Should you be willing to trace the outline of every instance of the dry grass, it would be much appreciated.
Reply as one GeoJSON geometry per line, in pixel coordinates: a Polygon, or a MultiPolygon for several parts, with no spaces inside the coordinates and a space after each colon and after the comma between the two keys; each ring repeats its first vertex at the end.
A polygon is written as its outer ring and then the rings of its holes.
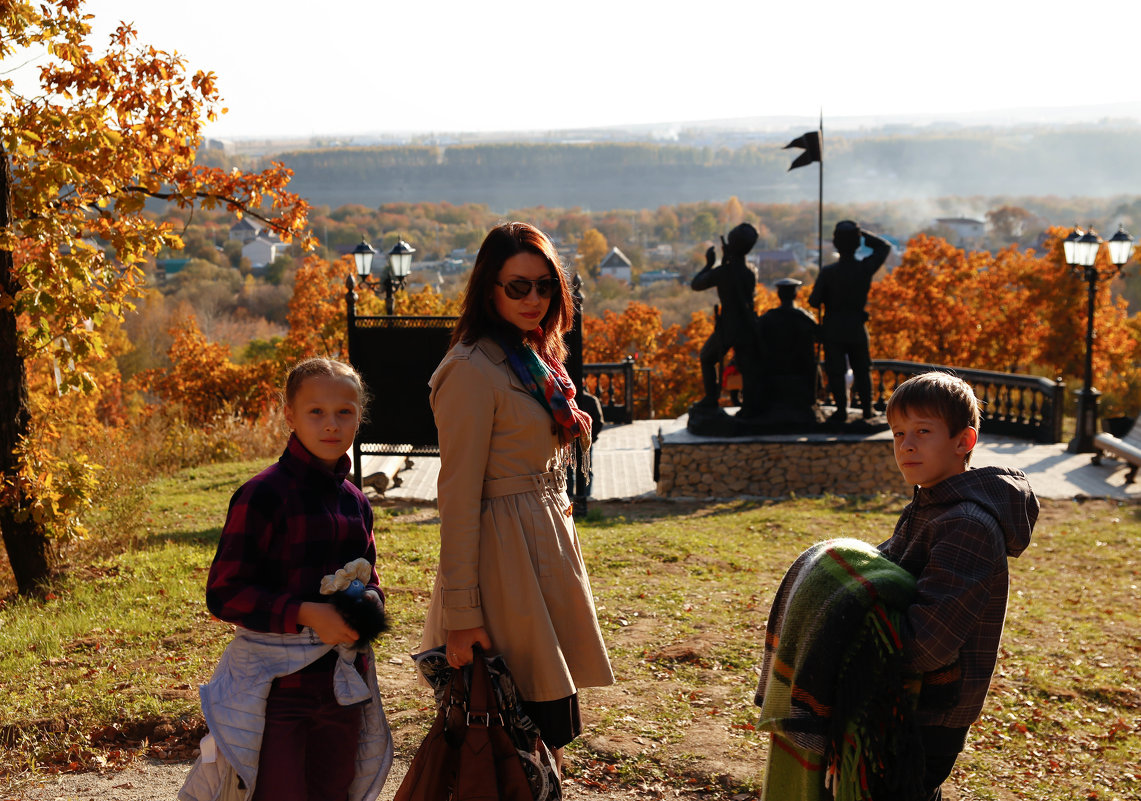
{"type": "MultiPolygon", "coordinates": [[[[876,543],[886,537],[903,500],[885,496],[706,505],[672,504],[596,505],[579,529],[618,684],[582,691],[588,733],[569,749],[572,778],[580,788],[604,788],[646,798],[684,795],[749,798],[759,789],[765,751],[751,702],[767,613],[777,583],[793,557],[814,541],[843,534],[876,543]]],[[[31,773],[128,764],[142,753],[186,759],[202,729],[192,688],[208,677],[228,628],[208,618],[201,588],[229,494],[265,462],[195,467],[147,488],[140,530],[128,550],[74,570],[46,602],[9,599],[0,607],[0,708],[5,709],[0,767],[13,780],[31,773]]],[[[1029,552],[1012,564],[1013,582],[1007,632],[991,697],[952,778],[949,799],[1141,798],[1136,754],[1141,753],[1139,565],[1135,550],[1141,523],[1137,506],[1047,501],[1029,552]]],[[[378,672],[400,759],[407,759],[431,720],[428,696],[415,680],[408,654],[416,650],[436,561],[438,525],[433,509],[378,508],[378,568],[389,594],[394,627],[378,642],[378,672]]]]}
{"type": "MultiPolygon", "coordinates": [[[[53,542],[55,556],[61,566],[82,565],[129,550],[143,535],[141,523],[147,507],[148,483],[187,468],[247,459],[270,460],[277,457],[285,446],[287,431],[280,413],[269,414],[257,421],[247,421],[233,415],[221,415],[208,426],[190,426],[174,407],[142,414],[129,426],[118,428],[91,427],[79,435],[64,436],[56,446],[60,451],[81,450],[99,469],[96,492],[82,521],[90,532],[85,538],[53,542]]],[[[0,547],[0,599],[15,592],[16,586],[6,552],[0,547]]]]}

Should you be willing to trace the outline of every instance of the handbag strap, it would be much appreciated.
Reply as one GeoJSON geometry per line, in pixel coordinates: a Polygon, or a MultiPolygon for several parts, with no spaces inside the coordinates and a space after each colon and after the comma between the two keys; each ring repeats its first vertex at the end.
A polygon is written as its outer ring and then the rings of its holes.
{"type": "Polygon", "coordinates": [[[465,684],[462,670],[455,670],[451,681],[446,691],[440,711],[443,715],[445,736],[457,746],[462,741],[466,732],[467,690],[465,684]]]}
{"type": "Polygon", "coordinates": [[[468,725],[478,725],[489,726],[495,724],[503,726],[504,722],[499,710],[494,690],[491,685],[488,669],[480,647],[473,645],[473,657],[471,677],[471,686],[468,700],[466,721],[468,725]]]}

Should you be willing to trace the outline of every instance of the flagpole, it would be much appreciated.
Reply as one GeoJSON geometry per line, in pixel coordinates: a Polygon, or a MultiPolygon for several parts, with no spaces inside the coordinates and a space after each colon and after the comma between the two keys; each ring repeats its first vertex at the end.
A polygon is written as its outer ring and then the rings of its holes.
{"type": "Polygon", "coordinates": [[[823,153],[824,149],[823,132],[823,124],[822,107],[820,112],[819,133],[820,156],[819,165],[819,183],[818,206],[818,276],[823,266],[823,178],[824,164],[823,153]]]}
{"type": "MultiPolygon", "coordinates": [[[[819,278],[823,268],[823,178],[824,164],[823,117],[821,106],[818,132],[819,146],[819,180],[818,203],[818,270],[817,277],[819,278]]],[[[821,392],[821,371],[819,367],[822,361],[820,352],[822,345],[818,342],[813,342],[813,348],[816,367],[813,371],[814,381],[814,398],[819,399],[821,392]]],[[[819,312],[823,314],[823,308],[819,312]]]]}
{"type": "Polygon", "coordinates": [[[820,164],[818,207],[818,271],[823,269],[823,160],[822,149],[823,127],[823,114],[821,108],[819,126],[817,131],[808,131],[787,144],[783,149],[799,148],[805,151],[797,156],[789,167],[789,171],[802,167],[815,161],[820,164]]]}

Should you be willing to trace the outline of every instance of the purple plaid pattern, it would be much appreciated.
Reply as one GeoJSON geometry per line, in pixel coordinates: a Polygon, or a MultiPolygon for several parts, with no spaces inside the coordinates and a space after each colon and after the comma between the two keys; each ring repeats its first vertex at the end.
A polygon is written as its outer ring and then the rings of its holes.
{"type": "MultiPolygon", "coordinates": [[[[297,615],[302,602],[324,600],[319,591],[321,578],[362,556],[375,566],[376,552],[372,533],[373,515],[367,497],[346,478],[351,462],[346,454],[332,473],[309,453],[293,435],[279,461],[244,484],[232,496],[227,517],[207,581],[206,598],[208,609],[218,618],[256,632],[297,633],[297,615]]],[[[368,585],[380,592],[378,577],[374,568],[368,585]]]]}
{"type": "Polygon", "coordinates": [[[1009,586],[1008,557],[1017,557],[1028,546],[1040,506],[1023,472],[1011,469],[991,467],[969,470],[946,479],[929,488],[917,488],[914,499],[904,510],[890,539],[878,547],[887,556],[917,578],[916,598],[909,608],[904,633],[910,668],[925,673],[943,667],[958,658],[964,675],[958,704],[948,710],[919,710],[921,724],[964,728],[975,721],[982,709],[996,662],[1005,615],[1009,586]]]}

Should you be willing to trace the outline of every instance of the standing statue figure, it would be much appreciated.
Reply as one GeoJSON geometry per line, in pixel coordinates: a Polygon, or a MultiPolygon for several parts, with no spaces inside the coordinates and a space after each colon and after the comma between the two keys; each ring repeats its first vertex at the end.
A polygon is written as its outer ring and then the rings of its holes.
{"type": "Polygon", "coordinates": [[[820,335],[824,351],[824,366],[830,391],[837,409],[829,419],[835,422],[847,422],[846,360],[852,371],[854,388],[859,397],[865,419],[873,417],[870,370],[871,366],[865,307],[873,275],[884,264],[891,245],[883,239],[861,228],[854,220],[839,221],[834,230],[833,243],[840,259],[833,264],[824,266],[816,280],[808,300],[814,308],[824,307],[820,335]],[[872,253],[863,259],[856,259],[855,254],[860,245],[861,235],[872,253]]]}
{"type": "Polygon", "coordinates": [[[812,314],[796,305],[796,296],[802,281],[787,276],[775,282],[780,305],[764,312],[757,321],[762,351],[762,372],[766,389],[765,395],[766,417],[776,422],[816,423],[816,376],[817,364],[815,343],[818,339],[818,326],[812,314]]]}
{"type": "Polygon", "coordinates": [[[721,388],[718,376],[718,366],[728,351],[733,348],[737,368],[742,374],[743,412],[761,399],[756,384],[759,373],[759,358],[754,301],[756,277],[744,258],[758,240],[758,231],[750,223],[742,223],[730,231],[728,238],[722,237],[722,263],[715,268],[716,251],[712,246],[706,251],[706,266],[693,277],[691,284],[692,289],[700,291],[716,287],[720,305],[713,332],[701,349],[700,356],[704,396],[695,406],[700,409],[718,409],[721,388]]]}

